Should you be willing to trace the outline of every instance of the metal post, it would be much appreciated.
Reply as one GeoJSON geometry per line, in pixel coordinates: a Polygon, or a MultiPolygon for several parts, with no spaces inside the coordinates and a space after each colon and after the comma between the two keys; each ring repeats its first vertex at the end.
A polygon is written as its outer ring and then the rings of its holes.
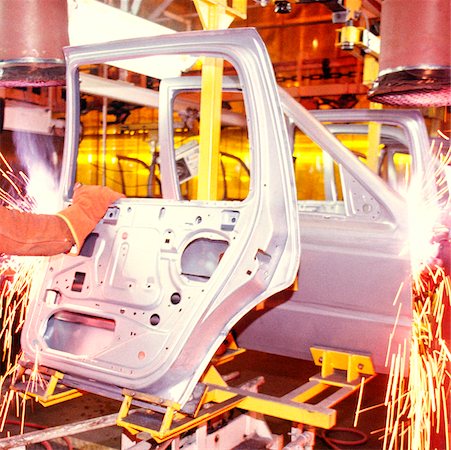
{"type": "MultiPolygon", "coordinates": [[[[207,58],[203,59],[200,113],[199,171],[199,177],[197,199],[214,200],[217,196],[217,185],[219,161],[220,122],[221,116],[223,60],[216,58],[207,58]]],[[[232,7],[227,6],[227,0],[193,0],[204,29],[208,30],[227,29],[236,16],[246,19],[246,10],[247,4],[245,0],[234,0],[232,7]]]]}

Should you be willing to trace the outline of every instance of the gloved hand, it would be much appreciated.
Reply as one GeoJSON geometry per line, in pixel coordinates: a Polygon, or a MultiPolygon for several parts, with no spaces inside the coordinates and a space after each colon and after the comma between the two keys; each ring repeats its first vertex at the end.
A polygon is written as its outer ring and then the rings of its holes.
{"type": "Polygon", "coordinates": [[[57,215],[65,221],[71,232],[74,239],[76,248],[74,253],[79,254],[85,239],[103,217],[111,204],[120,198],[124,198],[125,196],[107,187],[90,185],[81,185],[75,188],[74,192],[72,205],[59,212],[57,215]]]}

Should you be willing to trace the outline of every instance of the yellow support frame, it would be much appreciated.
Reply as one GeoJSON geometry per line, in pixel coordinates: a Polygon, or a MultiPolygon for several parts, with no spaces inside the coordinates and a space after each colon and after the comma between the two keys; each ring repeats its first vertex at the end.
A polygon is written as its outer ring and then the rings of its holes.
{"type": "MultiPolygon", "coordinates": [[[[217,191],[219,163],[220,126],[222,102],[222,89],[223,59],[206,57],[202,62],[202,76],[200,109],[199,150],[198,189],[197,198],[203,200],[217,200],[217,191]]],[[[232,7],[227,6],[227,0],[193,0],[204,30],[227,29],[236,17],[246,19],[247,0],[233,0],[232,7]]]]}
{"type": "MultiPolygon", "coordinates": [[[[370,122],[368,126],[368,142],[367,165],[374,173],[378,173],[378,165],[380,150],[380,142],[381,124],[376,122],[370,122]]],[[[363,84],[369,87],[371,87],[378,75],[379,69],[379,62],[375,56],[367,54],[364,58],[363,79],[363,84]]],[[[370,102],[370,109],[377,110],[381,110],[384,106],[379,103],[370,102]]]]}
{"type": "Polygon", "coordinates": [[[212,359],[212,364],[216,367],[220,365],[228,362],[232,360],[237,356],[242,353],[246,352],[246,349],[238,347],[236,341],[231,333],[229,333],[226,338],[223,344],[225,347],[225,351],[221,354],[216,354],[212,359]]]}
{"type": "MultiPolygon", "coordinates": [[[[76,389],[68,388],[61,383],[64,377],[63,373],[56,371],[51,371],[48,369],[42,369],[44,373],[49,374],[50,377],[46,385],[45,390],[40,388],[34,392],[28,390],[28,386],[32,386],[32,382],[24,383],[15,383],[11,388],[18,392],[26,400],[33,399],[45,407],[51,406],[82,396],[82,392],[76,389]]],[[[26,368],[21,367],[18,374],[17,379],[21,378],[25,373],[26,368]]],[[[32,372],[36,372],[35,368],[32,372]]]]}
{"type": "Polygon", "coordinates": [[[214,365],[209,366],[200,383],[208,388],[200,400],[198,411],[191,416],[182,412],[173,404],[165,402],[130,411],[133,399],[143,399],[147,394],[126,393],[118,418],[117,424],[133,435],[143,432],[160,442],[176,437],[236,407],[252,412],[268,415],[292,422],[327,429],[332,428],[336,423],[336,411],[331,407],[358,389],[362,383],[367,382],[375,376],[373,365],[370,357],[366,355],[348,353],[327,348],[312,348],[311,350],[315,363],[321,367],[321,373],[313,377],[306,383],[281,398],[254,392],[244,387],[229,387],[214,365]],[[334,390],[330,395],[324,395],[319,404],[307,403],[319,394],[325,394],[328,389],[334,390]],[[165,406],[163,413],[160,406],[165,406]]]}
{"type": "MultiPolygon", "coordinates": [[[[327,429],[332,428],[336,422],[336,411],[331,407],[358,389],[362,383],[367,382],[375,376],[373,365],[369,355],[353,354],[326,348],[311,348],[314,362],[321,367],[321,373],[309,379],[309,381],[282,397],[276,397],[259,393],[257,388],[264,378],[260,377],[236,388],[229,386],[212,363],[196,387],[191,399],[183,407],[178,403],[153,395],[127,389],[123,390],[124,398],[115,423],[126,430],[132,435],[147,434],[158,442],[162,442],[180,435],[217,417],[237,407],[250,412],[268,415],[295,423],[327,429]],[[323,394],[320,402],[308,403],[319,394],[323,394]],[[132,408],[133,402],[146,407],[132,408]],[[328,388],[334,391],[327,395],[328,388]]],[[[68,388],[61,384],[65,374],[41,366],[37,368],[28,368],[31,374],[36,371],[49,380],[44,393],[26,391],[30,382],[17,383],[11,387],[27,398],[34,398],[44,406],[49,406],[83,395],[80,391],[68,388]]],[[[219,364],[240,353],[245,350],[237,348],[234,338],[230,335],[226,343],[231,354],[225,354],[225,359],[217,358],[215,364],[219,364]]],[[[20,367],[17,379],[22,378],[26,373],[27,367],[20,367]]]]}

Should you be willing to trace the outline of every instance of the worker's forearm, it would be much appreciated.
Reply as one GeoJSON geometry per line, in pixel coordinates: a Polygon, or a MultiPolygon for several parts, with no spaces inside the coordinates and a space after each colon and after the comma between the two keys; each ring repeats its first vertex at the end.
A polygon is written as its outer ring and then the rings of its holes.
{"type": "Polygon", "coordinates": [[[72,235],[64,220],[54,215],[43,215],[24,213],[8,209],[0,206],[0,253],[15,255],[48,256],[68,252],[74,243],[72,235]]]}

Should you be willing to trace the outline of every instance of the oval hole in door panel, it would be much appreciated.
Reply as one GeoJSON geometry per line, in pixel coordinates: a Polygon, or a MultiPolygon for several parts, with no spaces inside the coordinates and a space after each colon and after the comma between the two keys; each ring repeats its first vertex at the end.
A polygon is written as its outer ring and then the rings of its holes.
{"type": "Polygon", "coordinates": [[[115,321],[110,319],[67,311],[59,311],[50,317],[47,323],[44,339],[49,348],[77,355],[91,355],[95,354],[109,346],[114,339],[115,321]]]}
{"type": "Polygon", "coordinates": [[[191,280],[207,282],[213,274],[229,244],[224,240],[216,240],[205,238],[198,238],[187,245],[182,255],[181,260],[182,274],[189,278],[191,280]]]}

